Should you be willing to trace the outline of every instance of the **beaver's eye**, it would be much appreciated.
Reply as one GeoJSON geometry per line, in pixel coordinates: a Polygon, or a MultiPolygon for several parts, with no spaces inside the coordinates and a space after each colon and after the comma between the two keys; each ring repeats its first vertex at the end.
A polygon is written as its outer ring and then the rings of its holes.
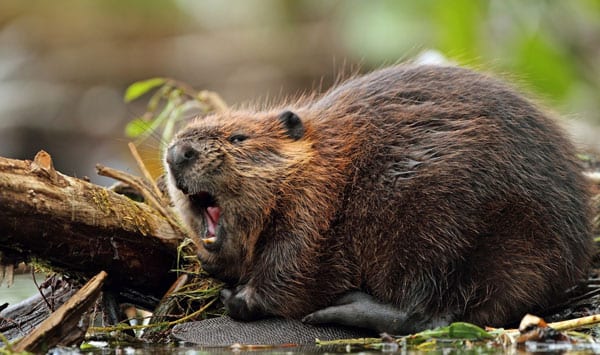
{"type": "Polygon", "coordinates": [[[237,144],[247,139],[248,137],[244,135],[240,134],[236,134],[229,137],[229,141],[232,143],[237,144]]]}

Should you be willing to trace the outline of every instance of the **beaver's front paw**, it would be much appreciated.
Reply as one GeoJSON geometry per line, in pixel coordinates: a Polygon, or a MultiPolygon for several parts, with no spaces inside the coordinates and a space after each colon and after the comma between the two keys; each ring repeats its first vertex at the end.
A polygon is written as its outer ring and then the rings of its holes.
{"type": "Polygon", "coordinates": [[[234,291],[227,289],[222,290],[220,295],[223,303],[228,313],[232,318],[240,320],[249,321],[258,319],[263,317],[267,314],[258,302],[258,296],[253,288],[246,285],[247,286],[240,286],[234,291]]]}
{"type": "Polygon", "coordinates": [[[197,255],[202,267],[205,272],[214,277],[218,276],[218,274],[222,273],[223,269],[223,264],[218,263],[220,260],[215,256],[203,250],[201,250],[197,255]]]}
{"type": "Polygon", "coordinates": [[[203,249],[198,251],[197,255],[203,269],[206,273],[215,278],[230,284],[238,282],[239,278],[239,268],[231,266],[227,268],[224,267],[224,265],[231,265],[231,263],[217,255],[207,252],[203,249]]]}

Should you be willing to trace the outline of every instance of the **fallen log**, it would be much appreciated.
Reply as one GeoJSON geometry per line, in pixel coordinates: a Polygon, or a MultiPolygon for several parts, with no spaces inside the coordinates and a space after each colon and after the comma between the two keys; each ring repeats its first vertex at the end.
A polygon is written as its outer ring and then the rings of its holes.
{"type": "Polygon", "coordinates": [[[128,302],[150,309],[155,306],[177,277],[176,273],[177,247],[185,236],[181,229],[169,218],[156,209],[80,179],[66,176],[56,171],[48,154],[42,151],[31,161],[14,160],[0,157],[0,251],[4,261],[35,260],[69,276],[86,280],[104,270],[110,275],[105,287],[119,297],[119,302],[128,302]]]}

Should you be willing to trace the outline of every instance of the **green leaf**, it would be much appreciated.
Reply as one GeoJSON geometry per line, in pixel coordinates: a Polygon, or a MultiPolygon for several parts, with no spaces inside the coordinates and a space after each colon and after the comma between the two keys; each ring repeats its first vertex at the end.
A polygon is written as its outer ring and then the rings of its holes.
{"type": "Polygon", "coordinates": [[[151,120],[147,120],[140,118],[134,120],[129,123],[126,127],[126,135],[132,138],[144,139],[148,137],[154,133],[158,132],[159,127],[164,124],[171,114],[171,112],[177,107],[170,100],[165,106],[161,112],[151,120]]]}
{"type": "Polygon", "coordinates": [[[136,82],[130,85],[126,90],[124,98],[125,102],[129,102],[134,100],[151,90],[166,83],[167,79],[158,77],[136,82]]]}
{"type": "Polygon", "coordinates": [[[144,134],[149,130],[152,129],[152,125],[148,121],[138,118],[129,122],[126,126],[125,130],[125,134],[130,138],[137,138],[144,134]]]}
{"type": "Polygon", "coordinates": [[[165,84],[153,94],[150,98],[148,102],[147,109],[148,112],[154,113],[157,109],[162,99],[164,99],[168,98],[168,95],[173,88],[170,84],[165,84]]]}
{"type": "Polygon", "coordinates": [[[425,338],[448,339],[457,339],[480,340],[493,338],[493,336],[483,329],[473,324],[462,322],[456,322],[446,326],[424,331],[416,334],[425,338]]]}
{"type": "Polygon", "coordinates": [[[89,343],[85,342],[83,342],[80,346],[80,350],[86,351],[99,350],[99,348],[89,343]]]}

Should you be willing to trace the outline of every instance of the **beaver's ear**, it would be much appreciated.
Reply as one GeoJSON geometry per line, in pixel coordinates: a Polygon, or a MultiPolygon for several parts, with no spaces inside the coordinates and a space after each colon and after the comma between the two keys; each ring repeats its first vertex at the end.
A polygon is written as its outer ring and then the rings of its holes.
{"type": "Polygon", "coordinates": [[[285,111],[279,115],[279,119],[283,124],[289,137],[295,140],[299,140],[304,136],[305,130],[302,122],[298,115],[291,111],[285,111]]]}

